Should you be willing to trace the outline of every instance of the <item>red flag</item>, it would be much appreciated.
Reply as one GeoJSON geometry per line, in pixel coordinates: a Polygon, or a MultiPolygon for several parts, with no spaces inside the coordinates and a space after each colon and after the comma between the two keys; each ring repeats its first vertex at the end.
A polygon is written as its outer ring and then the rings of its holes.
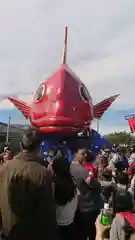
{"type": "Polygon", "coordinates": [[[128,118],[128,122],[131,132],[134,133],[135,131],[135,118],[130,118],[129,120],[128,118]]]}

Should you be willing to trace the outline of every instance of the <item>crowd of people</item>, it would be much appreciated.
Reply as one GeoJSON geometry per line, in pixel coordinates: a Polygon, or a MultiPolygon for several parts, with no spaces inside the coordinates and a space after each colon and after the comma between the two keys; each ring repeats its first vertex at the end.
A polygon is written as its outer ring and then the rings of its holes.
{"type": "Polygon", "coordinates": [[[18,240],[36,240],[40,239],[47,240],[101,240],[105,239],[116,240],[122,240],[135,239],[135,218],[134,213],[135,191],[135,148],[126,148],[117,146],[111,149],[103,149],[94,162],[93,154],[89,149],[82,147],[77,149],[72,163],[69,163],[66,155],[58,149],[50,149],[48,157],[49,159],[48,163],[39,156],[41,140],[40,133],[33,129],[28,129],[22,136],[20,144],[20,152],[14,157],[7,159],[4,155],[8,156],[10,149],[5,149],[3,155],[1,155],[0,176],[0,217],[1,239],[18,240]],[[104,225],[101,220],[102,211],[106,203],[109,207],[112,218],[110,225],[104,225]]]}

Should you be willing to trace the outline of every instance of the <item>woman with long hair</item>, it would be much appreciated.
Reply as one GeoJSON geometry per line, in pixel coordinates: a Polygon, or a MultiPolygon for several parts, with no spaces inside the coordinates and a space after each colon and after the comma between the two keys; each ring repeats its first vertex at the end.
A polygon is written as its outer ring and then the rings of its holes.
{"type": "Polygon", "coordinates": [[[70,166],[67,159],[59,153],[54,159],[52,163],[52,167],[54,179],[55,198],[56,208],[56,217],[57,221],[58,233],[60,239],[69,240],[75,239],[75,231],[74,218],[76,211],[78,203],[78,196],[79,194],[76,186],[72,179],[70,172],[70,166]]]}

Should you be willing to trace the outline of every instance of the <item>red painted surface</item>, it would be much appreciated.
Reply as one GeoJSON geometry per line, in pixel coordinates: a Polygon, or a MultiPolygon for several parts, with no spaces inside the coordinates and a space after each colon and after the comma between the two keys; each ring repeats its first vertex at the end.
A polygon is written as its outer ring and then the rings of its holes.
{"type": "Polygon", "coordinates": [[[118,95],[108,98],[97,105],[93,106],[91,97],[86,87],[81,81],[69,68],[67,64],[62,64],[60,67],[53,75],[40,85],[40,87],[43,87],[43,94],[41,98],[37,101],[37,93],[36,93],[30,106],[19,100],[9,97],[8,99],[22,112],[25,117],[30,119],[31,125],[40,128],[41,131],[47,133],[67,133],[80,132],[85,128],[89,128],[94,117],[99,117],[99,119],[116,98],[118,95]],[[85,100],[81,92],[81,88],[85,94],[85,100]]]}

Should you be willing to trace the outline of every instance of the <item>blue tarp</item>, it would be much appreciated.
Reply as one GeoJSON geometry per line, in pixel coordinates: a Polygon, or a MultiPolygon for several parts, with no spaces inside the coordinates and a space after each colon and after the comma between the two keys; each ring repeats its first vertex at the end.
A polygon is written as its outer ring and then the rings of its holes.
{"type": "Polygon", "coordinates": [[[53,138],[48,140],[46,138],[46,140],[42,142],[41,149],[41,153],[42,151],[43,155],[47,155],[48,150],[53,148],[54,149],[59,149],[63,151],[64,151],[64,153],[67,157],[69,162],[72,162],[74,154],[74,152],[71,148],[70,146],[70,142],[68,141],[64,141],[66,140],[60,141],[55,139],[55,141],[53,138]]]}
{"type": "Polygon", "coordinates": [[[106,148],[111,148],[112,146],[112,144],[102,136],[94,130],[92,130],[92,148],[91,148],[95,158],[99,153],[101,149],[106,148]]]}
{"type": "Polygon", "coordinates": [[[92,150],[95,159],[97,155],[98,155],[101,149],[105,147],[111,147],[111,144],[103,137],[94,130],[92,130],[91,136],[88,137],[82,141],[81,139],[79,140],[75,138],[62,138],[60,141],[60,138],[55,136],[56,137],[46,138],[44,139],[41,146],[41,153],[44,155],[46,155],[49,149],[53,148],[60,149],[64,152],[70,162],[73,160],[74,154],[77,148],[82,146],[83,147],[87,147],[92,150]]]}

